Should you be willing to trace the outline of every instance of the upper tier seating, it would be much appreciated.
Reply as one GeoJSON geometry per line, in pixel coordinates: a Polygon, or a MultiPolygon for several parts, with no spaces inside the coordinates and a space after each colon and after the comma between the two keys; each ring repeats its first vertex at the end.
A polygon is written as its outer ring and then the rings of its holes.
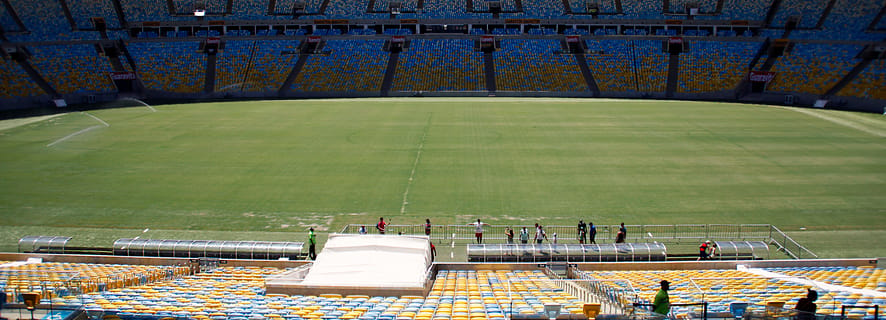
{"type": "Polygon", "coordinates": [[[108,29],[114,29],[121,28],[122,26],[113,5],[112,0],[91,0],[89,1],[68,1],[67,3],[69,8],[78,28],[87,29],[93,29],[94,27],[91,19],[95,17],[99,17],[103,18],[108,29]]]}
{"type": "MultiPolygon", "coordinates": [[[[64,15],[61,5],[58,1],[9,0],[9,4],[15,9],[24,26],[27,33],[6,36],[12,41],[38,41],[61,40],[97,40],[100,36],[98,32],[78,31],[73,31],[70,25],[64,15]]],[[[21,31],[8,15],[4,14],[6,17],[1,20],[4,29],[12,31],[21,31]]],[[[1,6],[4,12],[6,11],[5,6],[1,6]]]]}
{"type": "Polygon", "coordinates": [[[873,21],[883,4],[872,1],[836,0],[834,7],[824,22],[823,30],[797,30],[791,33],[790,37],[798,39],[823,39],[846,40],[872,40],[879,41],[886,40],[886,34],[866,32],[866,30],[873,21]]]}
{"type": "Polygon", "coordinates": [[[777,28],[783,28],[790,17],[796,16],[800,18],[799,28],[814,28],[824,12],[829,0],[783,0],[770,25],[777,28]]]}

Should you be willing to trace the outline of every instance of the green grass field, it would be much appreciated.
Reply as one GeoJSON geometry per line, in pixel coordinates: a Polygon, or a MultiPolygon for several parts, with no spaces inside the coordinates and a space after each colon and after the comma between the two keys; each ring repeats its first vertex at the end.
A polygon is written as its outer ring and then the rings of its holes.
{"type": "Polygon", "coordinates": [[[349,223],[373,224],[381,215],[396,223],[418,223],[429,217],[436,224],[464,224],[479,218],[491,224],[518,224],[573,225],[579,218],[601,224],[765,223],[779,226],[825,257],[886,257],[886,121],[883,115],[717,103],[567,99],[444,99],[438,98],[235,102],[156,106],[157,113],[144,106],[71,113],[31,123],[13,119],[0,125],[0,250],[15,251],[17,238],[24,235],[69,235],[79,245],[109,245],[114,238],[139,236],[146,227],[153,238],[287,240],[301,241],[307,225],[334,231],[349,223]]]}

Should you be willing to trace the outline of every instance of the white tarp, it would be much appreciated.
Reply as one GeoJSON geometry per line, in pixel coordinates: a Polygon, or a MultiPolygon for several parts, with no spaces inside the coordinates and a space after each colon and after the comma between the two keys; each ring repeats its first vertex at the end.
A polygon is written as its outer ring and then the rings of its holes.
{"type": "Polygon", "coordinates": [[[389,287],[424,287],[427,270],[431,263],[430,256],[430,246],[428,238],[423,236],[371,235],[332,234],[301,284],[307,286],[389,287]]]}

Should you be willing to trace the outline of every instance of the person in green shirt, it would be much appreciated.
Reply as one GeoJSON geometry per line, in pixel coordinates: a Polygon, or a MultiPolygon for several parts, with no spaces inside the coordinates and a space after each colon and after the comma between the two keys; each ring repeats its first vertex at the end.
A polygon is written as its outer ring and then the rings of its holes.
{"type": "Polygon", "coordinates": [[[653,312],[664,315],[668,314],[670,309],[669,296],[667,292],[669,289],[669,283],[667,280],[663,280],[659,283],[661,284],[661,288],[655,296],[653,303],[653,312]]]}
{"type": "Polygon", "coordinates": [[[309,258],[312,260],[316,260],[316,236],[314,232],[314,230],[311,226],[309,236],[309,258]]]}

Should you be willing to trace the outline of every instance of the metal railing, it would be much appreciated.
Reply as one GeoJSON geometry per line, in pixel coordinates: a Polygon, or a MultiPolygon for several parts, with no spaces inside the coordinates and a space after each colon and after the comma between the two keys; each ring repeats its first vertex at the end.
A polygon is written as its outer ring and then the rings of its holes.
{"type": "MultiPolygon", "coordinates": [[[[686,224],[682,225],[626,225],[627,233],[626,242],[637,243],[654,243],[659,242],[672,244],[689,243],[697,243],[705,240],[740,241],[762,241],[777,246],[780,251],[795,259],[810,258],[817,258],[818,256],[792,239],[775,226],[767,224],[686,224]]],[[[432,225],[430,237],[432,241],[439,242],[462,243],[475,241],[475,225],[432,225]]],[[[514,232],[514,243],[520,243],[520,231],[525,227],[529,235],[529,243],[535,240],[535,225],[485,225],[483,229],[483,242],[504,242],[507,238],[505,232],[510,226],[514,232]]],[[[551,225],[542,227],[548,239],[544,242],[552,242],[556,233],[558,243],[578,243],[578,227],[574,226],[551,225]]],[[[386,234],[425,235],[424,224],[407,225],[388,224],[386,228],[386,234]]],[[[613,243],[619,229],[619,225],[597,225],[596,243],[613,243]]],[[[341,233],[352,234],[359,233],[360,227],[364,226],[368,234],[377,234],[374,224],[363,225],[349,224],[342,228],[341,233]]]]}
{"type": "Polygon", "coordinates": [[[698,303],[670,304],[671,312],[667,315],[659,314],[652,311],[653,305],[646,303],[634,303],[632,312],[629,316],[630,318],[635,320],[646,319],[677,319],[674,315],[674,309],[685,309],[693,307],[700,307],[699,314],[699,319],[707,320],[708,318],[707,312],[708,306],[708,302],[702,302],[698,303]]]}
{"type": "Polygon", "coordinates": [[[571,294],[585,301],[592,303],[597,303],[601,305],[600,313],[618,314],[622,314],[630,310],[632,305],[640,300],[638,291],[633,285],[631,281],[626,279],[599,279],[593,278],[589,273],[579,272],[572,266],[569,273],[578,278],[577,280],[568,280],[562,283],[561,287],[571,294]]]}
{"type": "Polygon", "coordinates": [[[777,246],[780,251],[795,259],[814,258],[818,258],[818,256],[810,250],[799,244],[775,226],[771,226],[771,233],[769,239],[769,243],[777,246]]]}

